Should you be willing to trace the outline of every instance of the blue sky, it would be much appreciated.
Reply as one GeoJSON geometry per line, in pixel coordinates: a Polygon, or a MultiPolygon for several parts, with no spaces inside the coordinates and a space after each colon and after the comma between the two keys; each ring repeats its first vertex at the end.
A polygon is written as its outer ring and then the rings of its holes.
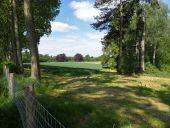
{"type": "MultiPolygon", "coordinates": [[[[80,54],[86,55],[88,54],[92,56],[98,56],[102,54],[102,46],[100,42],[101,38],[104,36],[104,32],[99,32],[93,29],[90,24],[94,22],[94,16],[96,16],[99,14],[99,10],[93,8],[94,1],[92,0],[61,0],[62,3],[60,9],[60,14],[56,17],[55,21],[51,22],[52,26],[52,32],[50,36],[45,36],[41,38],[39,48],[39,52],[42,54],[47,54],[55,56],[56,55],[62,53],[64,53],[69,56],[73,56],[77,53],[82,53],[80,54]]],[[[170,0],[162,0],[165,2],[170,6],[170,0]]]]}

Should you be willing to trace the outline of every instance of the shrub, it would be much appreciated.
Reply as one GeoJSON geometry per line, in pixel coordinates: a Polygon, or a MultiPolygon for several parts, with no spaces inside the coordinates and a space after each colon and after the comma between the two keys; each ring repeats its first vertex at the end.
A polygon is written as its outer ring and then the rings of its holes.
{"type": "Polygon", "coordinates": [[[145,66],[146,67],[145,70],[146,73],[151,73],[155,74],[159,72],[160,72],[158,68],[155,68],[157,67],[153,65],[149,62],[147,62],[145,66]]]}
{"type": "Polygon", "coordinates": [[[60,54],[56,56],[56,60],[59,62],[63,62],[67,61],[67,58],[65,54],[63,53],[64,54],[60,54]]]}
{"type": "Polygon", "coordinates": [[[19,66],[14,64],[13,62],[9,61],[5,61],[4,60],[3,65],[5,65],[9,67],[9,71],[12,73],[17,73],[18,74],[22,73],[22,71],[20,67],[19,66]]]}
{"type": "Polygon", "coordinates": [[[168,65],[161,65],[161,66],[160,70],[163,71],[170,72],[170,66],[168,65]]]}
{"type": "Polygon", "coordinates": [[[74,60],[78,62],[83,61],[83,55],[82,55],[78,53],[74,56],[74,60]]]}

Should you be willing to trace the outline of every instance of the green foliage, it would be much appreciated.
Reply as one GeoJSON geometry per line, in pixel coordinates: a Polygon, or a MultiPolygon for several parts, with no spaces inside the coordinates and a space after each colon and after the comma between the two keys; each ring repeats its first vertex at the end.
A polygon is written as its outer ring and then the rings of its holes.
{"type": "MultiPolygon", "coordinates": [[[[140,44],[143,36],[143,31],[145,31],[145,61],[154,65],[159,69],[162,65],[170,63],[170,49],[169,51],[170,43],[169,33],[170,27],[170,20],[168,16],[169,11],[167,6],[163,3],[159,1],[159,6],[157,0],[153,0],[150,5],[141,6],[140,1],[131,0],[122,2],[122,6],[123,8],[122,12],[124,16],[123,19],[123,29],[122,31],[123,35],[122,54],[121,60],[122,58],[122,72],[130,74],[135,73],[140,73],[141,54],[142,56],[141,50],[142,48],[140,44]],[[145,17],[146,20],[144,22],[142,17],[145,17]]],[[[96,0],[95,6],[101,10],[101,15],[95,18],[97,22],[92,25],[97,30],[106,30],[107,32],[106,36],[102,40],[103,48],[102,65],[105,67],[114,68],[118,65],[118,61],[120,49],[119,47],[120,45],[120,3],[114,8],[104,7],[112,2],[112,0],[103,1],[96,0]]],[[[147,63],[145,66],[148,67],[147,63]]]]}
{"type": "Polygon", "coordinates": [[[4,64],[0,63],[0,75],[2,75],[3,71],[3,65],[4,64]]]}
{"type": "Polygon", "coordinates": [[[30,63],[31,61],[31,57],[30,53],[26,51],[27,52],[23,52],[22,55],[22,59],[23,63],[30,63]]]}
{"type": "Polygon", "coordinates": [[[157,67],[148,62],[146,63],[146,67],[145,74],[146,74],[150,76],[154,76],[161,77],[169,78],[170,76],[170,66],[168,65],[162,65],[161,68],[157,68],[157,67]]]}
{"type": "Polygon", "coordinates": [[[18,128],[22,128],[22,124],[21,120],[19,116],[19,114],[14,102],[10,99],[6,97],[2,96],[0,96],[0,127],[3,128],[10,128],[14,127],[18,128]]]}
{"type": "Polygon", "coordinates": [[[162,65],[161,66],[160,70],[164,72],[169,72],[170,74],[170,65],[164,65],[166,64],[162,65]]]}
{"type": "Polygon", "coordinates": [[[114,69],[116,66],[116,61],[118,54],[118,48],[116,44],[114,43],[113,43],[109,44],[109,45],[104,47],[103,50],[103,54],[101,58],[101,62],[103,67],[106,68],[107,67],[108,69],[108,67],[112,69],[114,69]]]}
{"type": "Polygon", "coordinates": [[[5,77],[0,76],[0,98],[1,96],[8,97],[8,83],[5,77]]]}
{"type": "Polygon", "coordinates": [[[146,73],[150,73],[153,74],[159,72],[159,70],[160,69],[156,68],[157,67],[153,65],[149,62],[147,62],[145,66],[146,66],[146,73]]]}
{"type": "Polygon", "coordinates": [[[12,73],[17,73],[18,74],[22,73],[22,72],[21,68],[17,65],[14,64],[14,62],[7,60],[9,61],[5,61],[4,60],[3,65],[5,65],[9,67],[9,71],[12,73]]]}
{"type": "Polygon", "coordinates": [[[74,61],[79,62],[83,61],[84,59],[83,55],[79,53],[78,53],[74,55],[74,61]]]}
{"type": "Polygon", "coordinates": [[[49,54],[44,55],[40,54],[39,56],[40,62],[54,62],[55,60],[56,59],[52,56],[47,55],[49,54]]]}

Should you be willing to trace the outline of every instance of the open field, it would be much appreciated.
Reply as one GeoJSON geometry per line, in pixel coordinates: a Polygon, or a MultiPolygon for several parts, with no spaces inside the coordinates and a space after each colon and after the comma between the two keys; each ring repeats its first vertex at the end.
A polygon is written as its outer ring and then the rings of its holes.
{"type": "MultiPolygon", "coordinates": [[[[39,88],[37,85],[36,93],[39,100],[50,112],[68,128],[169,128],[170,126],[169,119],[170,121],[170,79],[168,78],[148,76],[143,75],[139,76],[133,76],[117,75],[115,71],[102,70],[96,68],[92,70],[90,66],[94,63],[85,63],[86,67],[82,67],[82,63],[76,63],[77,65],[73,68],[71,68],[70,63],[52,63],[46,64],[41,64],[42,80],[39,88]]],[[[26,69],[25,76],[29,76],[30,69],[26,65],[26,69]]],[[[94,64],[96,67],[100,67],[99,64],[94,64]]]]}
{"type": "Polygon", "coordinates": [[[102,69],[102,67],[100,63],[102,62],[44,62],[42,63],[41,64],[41,65],[54,66],[64,67],[77,68],[92,69],[102,69]]]}

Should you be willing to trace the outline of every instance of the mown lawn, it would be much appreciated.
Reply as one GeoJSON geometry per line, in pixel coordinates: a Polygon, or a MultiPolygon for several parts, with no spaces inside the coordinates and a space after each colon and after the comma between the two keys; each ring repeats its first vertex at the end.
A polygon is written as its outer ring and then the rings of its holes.
{"type": "MultiPolygon", "coordinates": [[[[169,128],[170,126],[169,120],[170,120],[170,78],[155,77],[142,75],[143,76],[129,76],[117,75],[114,71],[110,71],[100,70],[100,68],[95,68],[91,69],[93,63],[85,63],[86,67],[83,68],[81,67],[83,63],[72,63],[73,65],[77,65],[73,68],[70,68],[71,63],[66,63],[63,67],[63,63],[53,63],[52,65],[50,64],[42,65],[42,81],[41,88],[38,92],[38,97],[41,102],[46,106],[51,113],[67,127],[72,128],[139,128],[169,128]],[[65,65],[69,65],[68,67],[65,65]]],[[[93,67],[100,67],[95,63],[93,67]]]]}
{"type": "Polygon", "coordinates": [[[41,65],[54,66],[65,67],[76,68],[91,69],[102,69],[101,62],[42,62],[41,65]]]}
{"type": "MultiPolygon", "coordinates": [[[[148,76],[146,75],[137,76],[133,76],[117,75],[116,72],[107,70],[101,70],[99,63],[71,63],[60,63],[45,63],[41,65],[42,80],[40,86],[37,86],[36,93],[37,97],[42,104],[60,121],[68,128],[169,128],[170,126],[169,119],[170,121],[170,79],[168,78],[148,76]],[[72,69],[71,64],[75,66],[72,69]],[[86,67],[81,66],[86,64],[86,67]]],[[[26,68],[25,77],[29,76],[29,67],[27,64],[26,68]]]]}

